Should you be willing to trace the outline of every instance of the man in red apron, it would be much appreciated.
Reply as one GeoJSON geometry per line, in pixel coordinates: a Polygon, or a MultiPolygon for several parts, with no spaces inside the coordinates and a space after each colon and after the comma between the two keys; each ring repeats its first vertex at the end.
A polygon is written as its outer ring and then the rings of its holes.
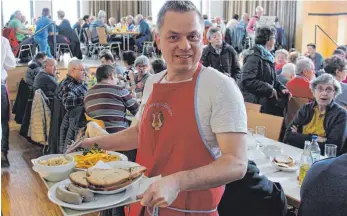
{"type": "Polygon", "coordinates": [[[151,177],[159,175],[164,177],[151,185],[144,194],[138,195],[142,202],[130,207],[130,216],[150,215],[171,216],[197,215],[218,216],[217,208],[223,194],[225,184],[241,179],[245,175],[247,164],[246,146],[244,138],[247,131],[247,123],[245,107],[241,94],[234,80],[211,68],[206,68],[199,64],[203,47],[202,41],[203,25],[203,20],[200,13],[191,1],[167,1],[159,12],[157,27],[159,31],[157,43],[162,52],[167,64],[168,70],[152,76],[146,83],[142,105],[142,109],[138,114],[138,125],[118,133],[107,136],[88,139],[82,144],[87,147],[97,142],[102,149],[123,151],[138,148],[137,163],[147,167],[146,176],[151,177]]]}

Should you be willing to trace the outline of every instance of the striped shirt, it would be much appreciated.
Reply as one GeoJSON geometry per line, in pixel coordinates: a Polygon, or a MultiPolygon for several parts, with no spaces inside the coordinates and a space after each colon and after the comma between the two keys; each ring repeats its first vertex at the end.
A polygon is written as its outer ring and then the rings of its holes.
{"type": "Polygon", "coordinates": [[[88,90],[87,94],[84,100],[86,113],[91,117],[100,120],[104,121],[107,132],[111,133],[115,133],[129,127],[129,123],[126,119],[126,110],[128,110],[134,115],[136,114],[139,108],[139,104],[132,97],[127,89],[115,85],[98,83],[88,90]]]}

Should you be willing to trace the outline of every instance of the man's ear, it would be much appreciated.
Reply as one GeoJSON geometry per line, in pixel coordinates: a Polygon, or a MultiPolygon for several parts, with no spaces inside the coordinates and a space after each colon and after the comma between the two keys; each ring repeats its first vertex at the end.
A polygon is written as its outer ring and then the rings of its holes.
{"type": "Polygon", "coordinates": [[[154,33],[155,40],[157,45],[158,49],[161,50],[160,41],[160,37],[158,33],[154,33]]]}

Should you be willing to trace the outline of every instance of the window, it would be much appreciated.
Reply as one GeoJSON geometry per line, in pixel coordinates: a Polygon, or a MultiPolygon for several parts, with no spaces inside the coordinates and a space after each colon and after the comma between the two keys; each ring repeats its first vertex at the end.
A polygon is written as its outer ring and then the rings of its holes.
{"type": "MultiPolygon", "coordinates": [[[[52,10],[51,14],[52,16],[54,21],[58,21],[58,20],[57,11],[61,10],[65,12],[65,19],[69,20],[71,25],[73,25],[76,21],[78,17],[78,11],[77,4],[77,0],[52,0],[52,10]]],[[[56,23],[59,24],[58,22],[56,23]]]]}
{"type": "Polygon", "coordinates": [[[13,0],[1,0],[3,1],[2,4],[3,8],[2,8],[4,23],[5,24],[9,21],[12,14],[14,14],[15,11],[20,10],[22,14],[22,15],[26,16],[27,21],[31,22],[29,21],[31,20],[30,13],[30,0],[16,0],[14,4],[13,0]]]}

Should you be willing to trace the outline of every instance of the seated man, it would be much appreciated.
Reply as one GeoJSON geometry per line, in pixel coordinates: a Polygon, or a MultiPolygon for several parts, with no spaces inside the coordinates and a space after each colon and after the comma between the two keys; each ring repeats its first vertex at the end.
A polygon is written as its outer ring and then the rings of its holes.
{"type": "Polygon", "coordinates": [[[42,62],[47,59],[47,54],[43,52],[40,52],[36,54],[33,61],[28,65],[28,67],[27,71],[25,75],[25,82],[30,85],[32,86],[34,82],[36,76],[42,69],[42,62]]]}
{"type": "Polygon", "coordinates": [[[106,131],[110,133],[115,133],[129,127],[128,121],[126,119],[126,111],[128,110],[134,115],[137,113],[139,106],[137,102],[132,97],[127,89],[119,86],[117,76],[121,73],[116,68],[110,65],[102,65],[97,69],[96,74],[97,84],[90,88],[87,93],[84,100],[87,115],[93,118],[104,121],[106,131]]]}
{"type": "Polygon", "coordinates": [[[35,89],[41,89],[46,96],[51,99],[53,99],[54,93],[56,90],[58,86],[58,82],[55,76],[56,76],[56,69],[57,63],[55,59],[49,58],[42,62],[42,69],[37,75],[34,81],[33,86],[35,89]]]}
{"type": "Polygon", "coordinates": [[[310,81],[315,78],[315,74],[314,65],[312,61],[306,57],[301,57],[297,60],[296,69],[296,77],[287,83],[287,89],[291,92],[293,97],[297,97],[304,98],[313,99],[313,95],[311,90],[310,89],[310,81]]]}
{"type": "Polygon", "coordinates": [[[73,30],[74,31],[75,31],[78,37],[79,37],[79,36],[81,32],[82,27],[84,23],[84,20],[80,18],[79,18],[75,24],[74,24],[72,28],[73,30]]]}
{"type": "Polygon", "coordinates": [[[284,142],[296,147],[303,149],[305,141],[312,139],[312,135],[318,136],[318,141],[322,156],[324,153],[324,144],[331,143],[337,145],[337,154],[339,155],[343,153],[343,147],[346,139],[347,129],[346,125],[347,123],[347,113],[345,109],[334,102],[335,97],[341,93],[341,85],[331,74],[323,74],[311,82],[310,87],[314,95],[315,101],[307,104],[300,108],[292,122],[288,126],[285,133],[284,142]]]}
{"type": "Polygon", "coordinates": [[[135,21],[138,26],[139,26],[139,30],[140,34],[136,37],[136,44],[138,48],[139,52],[142,52],[143,47],[143,43],[146,41],[152,41],[152,34],[150,30],[150,28],[148,24],[141,14],[139,14],[135,17],[135,21]]]}
{"type": "Polygon", "coordinates": [[[81,60],[74,58],[68,63],[68,73],[66,79],[60,84],[61,88],[61,90],[59,94],[59,97],[62,102],[65,109],[65,110],[69,111],[75,107],[84,105],[84,98],[87,91],[88,90],[86,82],[87,77],[87,73],[83,64],[81,60]]]}
{"type": "Polygon", "coordinates": [[[278,80],[284,85],[285,85],[290,81],[295,78],[296,74],[295,73],[296,68],[295,64],[291,63],[288,63],[284,65],[281,70],[282,71],[281,74],[278,75],[278,80]]]}
{"type": "Polygon", "coordinates": [[[28,30],[24,25],[22,22],[22,18],[23,18],[21,11],[16,11],[14,14],[14,18],[9,22],[8,27],[9,28],[13,28],[15,31],[16,37],[19,43],[20,43],[26,39],[28,35],[33,35],[33,32],[28,30]]]}
{"type": "Polygon", "coordinates": [[[220,29],[216,27],[212,27],[208,29],[207,37],[209,41],[209,45],[204,48],[201,59],[203,65],[207,67],[210,66],[223,73],[235,79],[236,83],[240,79],[241,75],[241,71],[240,66],[238,60],[237,54],[233,47],[222,41],[222,33],[220,29]]]}
{"type": "Polygon", "coordinates": [[[305,53],[305,57],[306,56],[312,60],[314,64],[314,69],[317,73],[320,69],[322,69],[324,61],[324,57],[319,53],[316,50],[316,45],[312,43],[308,44],[307,45],[307,52],[305,53]]]}
{"type": "Polygon", "coordinates": [[[106,12],[102,10],[101,9],[98,13],[98,18],[89,24],[89,29],[91,32],[91,39],[92,43],[96,43],[100,41],[99,40],[97,30],[96,28],[101,27],[105,27],[106,12]]]}
{"type": "Polygon", "coordinates": [[[309,170],[302,184],[300,193],[301,199],[300,207],[298,212],[298,216],[328,216],[347,215],[347,207],[346,203],[347,193],[346,187],[347,183],[347,153],[336,158],[330,158],[316,162],[309,170]]]}
{"type": "Polygon", "coordinates": [[[100,52],[100,60],[102,65],[111,65],[116,68],[117,71],[119,71],[119,75],[123,75],[125,70],[123,66],[115,62],[115,60],[110,50],[106,49],[105,49],[100,52]]]}

